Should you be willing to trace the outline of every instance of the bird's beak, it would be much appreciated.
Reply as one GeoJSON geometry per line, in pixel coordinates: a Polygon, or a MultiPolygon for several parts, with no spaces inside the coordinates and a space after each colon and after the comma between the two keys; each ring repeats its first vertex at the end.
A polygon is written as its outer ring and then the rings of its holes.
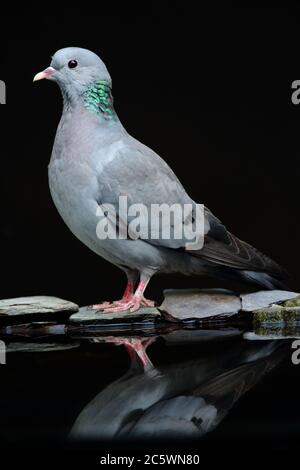
{"type": "Polygon", "coordinates": [[[43,71],[36,74],[33,79],[33,82],[43,79],[48,79],[54,74],[56,70],[53,67],[49,67],[43,71]]]}

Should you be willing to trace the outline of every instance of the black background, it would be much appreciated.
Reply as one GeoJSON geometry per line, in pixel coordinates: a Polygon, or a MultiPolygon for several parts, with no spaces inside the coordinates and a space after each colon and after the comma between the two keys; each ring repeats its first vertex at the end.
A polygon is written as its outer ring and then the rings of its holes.
{"type": "MultiPolygon", "coordinates": [[[[32,84],[32,77],[49,65],[51,55],[59,48],[70,46],[86,47],[99,54],[106,64],[113,78],[113,91],[116,109],[121,120],[130,133],[159,153],[171,166],[193,198],[209,207],[233,233],[252,244],[285,266],[294,278],[294,287],[299,289],[299,218],[298,207],[300,107],[291,103],[292,82],[300,78],[300,41],[299,10],[250,8],[203,11],[186,11],[183,6],[173,8],[166,14],[154,10],[126,17],[116,9],[115,15],[106,15],[94,12],[84,17],[76,8],[66,14],[61,10],[54,16],[25,17],[20,15],[1,17],[0,79],[7,83],[7,104],[0,106],[1,196],[1,268],[0,297],[46,294],[60,296],[84,304],[120,296],[125,282],[124,275],[79,242],[60,219],[49,194],[47,172],[54,137],[61,111],[62,101],[57,85],[45,81],[32,84]]],[[[164,287],[205,286],[209,281],[176,277],[155,277],[149,288],[149,296],[158,297],[164,287]]]]}

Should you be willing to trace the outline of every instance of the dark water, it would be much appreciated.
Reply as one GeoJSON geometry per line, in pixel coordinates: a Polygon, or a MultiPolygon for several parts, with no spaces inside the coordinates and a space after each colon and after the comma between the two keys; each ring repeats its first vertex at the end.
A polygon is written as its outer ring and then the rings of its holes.
{"type": "Polygon", "coordinates": [[[293,351],[290,339],[258,340],[246,340],[243,336],[245,330],[242,326],[194,330],[169,328],[161,331],[83,332],[72,330],[64,331],[64,325],[48,326],[38,324],[26,328],[22,326],[7,330],[1,337],[7,348],[6,365],[0,365],[1,382],[0,397],[0,431],[1,449],[34,449],[46,452],[58,450],[73,454],[80,451],[92,452],[98,457],[107,452],[123,453],[153,451],[200,451],[226,448],[234,442],[240,449],[266,445],[269,450],[298,448],[300,435],[299,378],[300,365],[293,365],[291,358],[293,351]]]}

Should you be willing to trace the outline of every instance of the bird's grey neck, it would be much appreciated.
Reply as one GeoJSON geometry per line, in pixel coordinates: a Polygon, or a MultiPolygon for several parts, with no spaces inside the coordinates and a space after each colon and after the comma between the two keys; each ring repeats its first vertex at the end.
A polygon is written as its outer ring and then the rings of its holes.
{"type": "Polygon", "coordinates": [[[109,82],[104,80],[99,80],[94,82],[89,85],[80,93],[75,96],[71,96],[70,94],[63,90],[64,106],[65,110],[68,110],[73,107],[82,106],[92,113],[97,115],[101,121],[116,121],[118,118],[113,106],[113,99],[111,91],[111,86],[109,82]]]}

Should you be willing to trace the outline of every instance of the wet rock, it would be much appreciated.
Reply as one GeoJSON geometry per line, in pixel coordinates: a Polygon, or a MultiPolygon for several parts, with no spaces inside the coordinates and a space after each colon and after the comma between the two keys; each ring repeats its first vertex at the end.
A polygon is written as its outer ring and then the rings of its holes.
{"type": "Polygon", "coordinates": [[[262,325],[269,323],[284,323],[288,325],[296,322],[300,322],[300,307],[289,307],[278,305],[272,305],[268,307],[256,310],[252,313],[254,313],[253,320],[255,325],[258,323],[262,325]]]}
{"type": "Polygon", "coordinates": [[[78,311],[79,307],[75,303],[55,297],[47,296],[34,296],[32,297],[25,297],[6,299],[0,300],[0,318],[3,316],[18,316],[40,314],[45,314],[61,312],[67,312],[72,313],[78,311]]]}
{"type": "Polygon", "coordinates": [[[185,344],[200,343],[214,341],[220,341],[233,338],[234,337],[240,336],[244,333],[237,328],[220,328],[208,329],[204,328],[198,329],[182,329],[178,330],[165,334],[161,334],[161,337],[163,337],[167,344],[171,345],[180,344],[185,344]]]}
{"type": "Polygon", "coordinates": [[[113,324],[135,323],[152,323],[160,319],[161,315],[159,311],[154,307],[141,307],[138,311],[134,312],[126,311],[128,312],[108,312],[93,310],[89,307],[80,307],[79,312],[70,316],[69,321],[70,324],[83,325],[113,324]]]}
{"type": "Polygon", "coordinates": [[[33,322],[22,324],[4,326],[0,327],[0,336],[11,336],[31,338],[36,338],[48,336],[62,336],[66,334],[66,329],[64,324],[59,324],[55,322],[37,322],[33,321],[33,322]]]}
{"type": "Polygon", "coordinates": [[[215,320],[220,320],[228,318],[239,313],[241,309],[241,303],[240,298],[230,291],[223,289],[208,289],[204,290],[200,289],[191,289],[175,290],[172,289],[163,291],[165,298],[159,309],[164,312],[167,319],[172,321],[195,320],[209,320],[213,318],[215,320]]]}
{"type": "Polygon", "coordinates": [[[274,325],[280,328],[285,328],[291,326],[296,326],[300,321],[300,297],[299,293],[277,290],[271,291],[263,291],[241,296],[242,300],[242,306],[244,311],[249,311],[253,312],[253,322],[255,326],[266,327],[274,325]]]}
{"type": "Polygon", "coordinates": [[[286,301],[291,301],[299,296],[299,293],[281,290],[269,290],[265,291],[260,291],[248,294],[241,294],[242,310],[245,312],[252,312],[255,310],[265,308],[275,303],[280,303],[286,301]]]}
{"type": "Polygon", "coordinates": [[[66,343],[46,342],[9,342],[6,346],[6,352],[9,353],[21,353],[19,352],[26,353],[34,353],[60,351],[74,349],[80,346],[79,342],[66,343]]]}
{"type": "Polygon", "coordinates": [[[278,301],[279,305],[286,307],[300,307],[300,295],[298,294],[297,296],[292,298],[293,299],[282,301],[284,302],[279,302],[278,301]]]}
{"type": "Polygon", "coordinates": [[[290,327],[285,325],[281,327],[280,326],[272,327],[261,327],[255,328],[255,330],[251,332],[245,332],[243,336],[244,339],[257,341],[258,340],[272,340],[277,339],[275,340],[284,339],[282,340],[291,339],[300,339],[300,327],[290,327]]]}

